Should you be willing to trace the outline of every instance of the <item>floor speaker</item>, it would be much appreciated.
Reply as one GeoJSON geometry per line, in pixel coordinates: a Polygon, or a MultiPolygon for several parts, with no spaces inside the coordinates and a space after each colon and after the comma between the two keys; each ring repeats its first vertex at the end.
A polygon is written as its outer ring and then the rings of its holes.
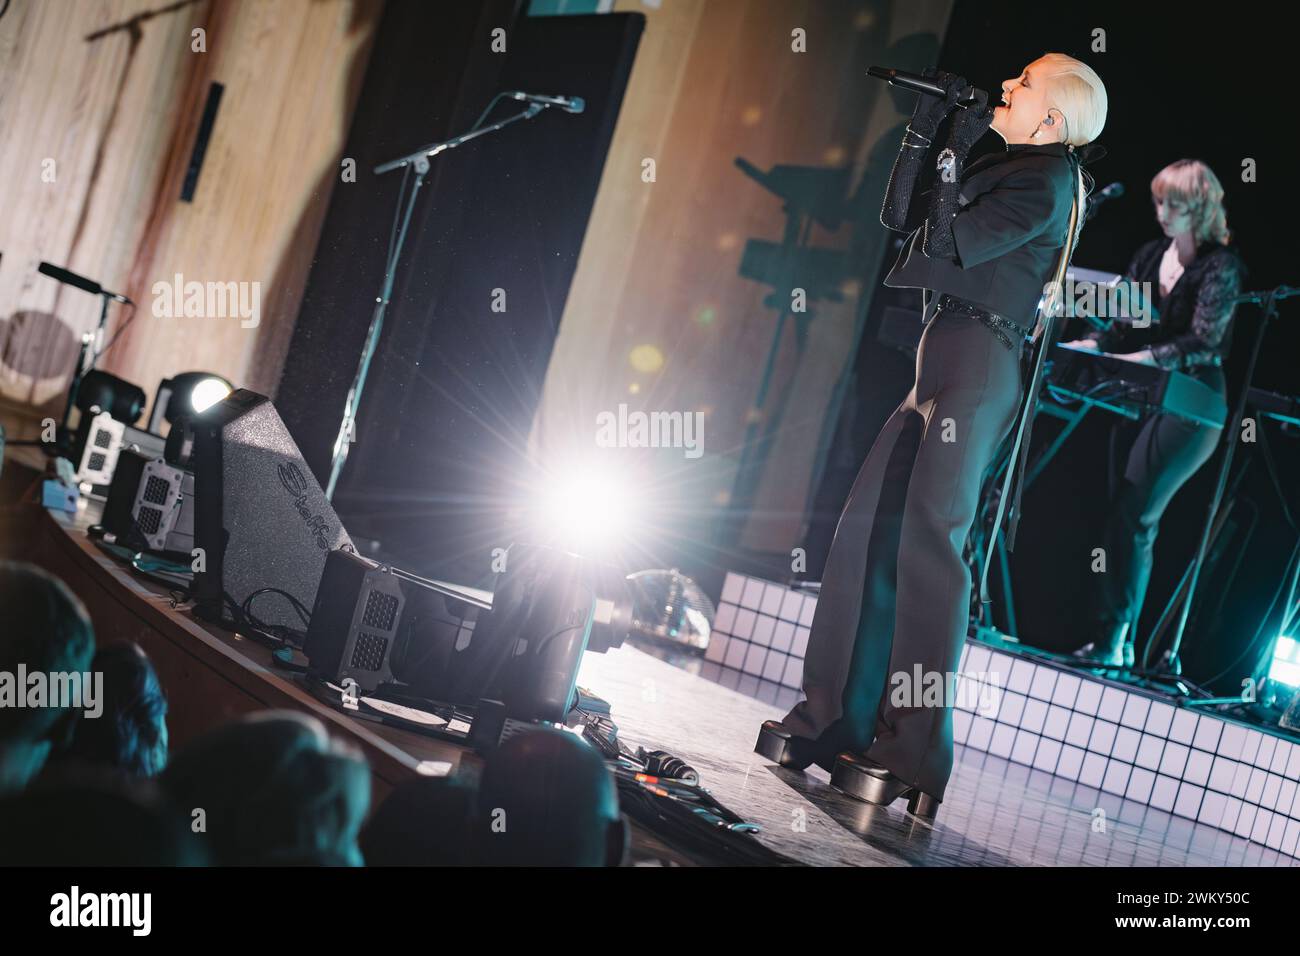
{"type": "Polygon", "coordinates": [[[458,643],[468,644],[474,623],[467,619],[470,608],[457,600],[449,606],[446,595],[434,585],[400,570],[339,550],[328,557],[303,648],[314,674],[338,685],[351,678],[362,692],[371,692],[385,684],[403,684],[413,695],[443,701],[450,668],[458,643]]]}
{"type": "Polygon", "coordinates": [[[351,540],[299,452],[269,398],[241,388],[194,419],[193,458],[196,490],[195,545],[202,550],[203,569],[196,574],[196,594],[202,613],[211,618],[229,615],[238,608],[266,625],[305,626],[289,596],[309,612],[313,606],[329,552],[339,549],[354,551],[351,540]]]}

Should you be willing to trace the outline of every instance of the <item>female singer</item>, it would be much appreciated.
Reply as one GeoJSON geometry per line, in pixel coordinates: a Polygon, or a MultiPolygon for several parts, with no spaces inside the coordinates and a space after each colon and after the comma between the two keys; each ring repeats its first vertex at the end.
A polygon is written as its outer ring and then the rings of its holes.
{"type": "MultiPolygon", "coordinates": [[[[1131,288],[1149,295],[1150,325],[1142,330],[1117,323],[1106,333],[1069,344],[1110,352],[1126,359],[1189,373],[1227,398],[1222,363],[1228,352],[1235,296],[1239,294],[1245,268],[1229,240],[1221,183],[1206,164],[1185,158],[1162,169],[1150,183],[1156,218],[1165,236],[1139,246],[1126,273],[1131,288]]],[[[1095,575],[1094,598],[1098,609],[1092,638],[1075,655],[1112,667],[1133,665],[1131,628],[1141,611],[1151,569],[1159,521],[1174,494],[1213,454],[1223,429],[1160,413],[1138,423],[1120,422],[1112,427],[1112,449],[1118,441],[1128,445],[1126,467],[1112,496],[1104,539],[1107,573],[1095,575]]]]}
{"type": "Polygon", "coordinates": [[[980,101],[954,116],[945,148],[932,158],[933,138],[966,83],[961,77],[929,73],[947,92],[944,98],[921,96],[894,164],[880,219],[887,228],[912,233],[885,284],[923,289],[923,322],[914,389],[882,428],[850,492],[831,545],[804,665],[804,699],[781,722],[766,721],[755,750],[784,765],[801,769],[814,762],[832,771],[832,785],[862,800],[884,805],[906,795],[910,812],[932,819],[942,798],[952,765],[951,678],[967,631],[972,580],[962,552],[976,509],[982,477],[1017,416],[1022,391],[1020,352],[1067,239],[1072,203],[1085,187],[1075,147],[1090,143],[1104,126],[1108,100],[1101,80],[1089,66],[1062,54],[1045,54],[1003,85],[1002,104],[991,111],[980,101]],[[968,151],[990,127],[1007,143],[1007,151],[966,164],[968,151]],[[932,179],[928,202],[914,203],[913,192],[923,171],[932,179]],[[925,682],[942,681],[940,700],[912,682],[919,671],[925,682]]]}

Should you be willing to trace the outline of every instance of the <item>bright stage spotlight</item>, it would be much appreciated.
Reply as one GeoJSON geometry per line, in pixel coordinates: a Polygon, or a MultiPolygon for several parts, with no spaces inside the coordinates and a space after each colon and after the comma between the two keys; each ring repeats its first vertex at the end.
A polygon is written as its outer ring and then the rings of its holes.
{"type": "Polygon", "coordinates": [[[193,371],[179,374],[161,382],[155,397],[150,417],[149,430],[158,433],[164,420],[174,425],[178,419],[200,413],[221,401],[233,390],[232,384],[220,376],[210,373],[193,371]]]}
{"type": "Polygon", "coordinates": [[[1272,682],[1294,690],[1300,689],[1300,643],[1293,637],[1282,635],[1276,639],[1267,679],[1272,682]]]}
{"type": "Polygon", "coordinates": [[[194,387],[190,396],[191,406],[195,412],[201,412],[221,401],[233,391],[231,385],[223,379],[212,377],[201,379],[194,387]]]}
{"type": "Polygon", "coordinates": [[[624,542],[636,523],[640,511],[638,499],[626,476],[613,469],[594,464],[549,475],[536,503],[534,529],[539,538],[546,543],[582,554],[593,554],[607,551],[624,542]]]}

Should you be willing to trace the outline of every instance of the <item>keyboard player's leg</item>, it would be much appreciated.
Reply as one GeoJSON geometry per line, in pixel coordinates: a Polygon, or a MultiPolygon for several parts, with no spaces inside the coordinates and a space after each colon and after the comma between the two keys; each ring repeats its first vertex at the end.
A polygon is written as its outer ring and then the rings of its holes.
{"type": "Polygon", "coordinates": [[[1106,558],[1106,571],[1095,575],[1097,640],[1088,656],[1114,664],[1131,622],[1135,622],[1142,608],[1150,576],[1160,519],[1179,488],[1212,456],[1222,431],[1168,415],[1156,415],[1145,420],[1128,454],[1124,472],[1108,512],[1108,519],[1102,542],[1106,558]]]}

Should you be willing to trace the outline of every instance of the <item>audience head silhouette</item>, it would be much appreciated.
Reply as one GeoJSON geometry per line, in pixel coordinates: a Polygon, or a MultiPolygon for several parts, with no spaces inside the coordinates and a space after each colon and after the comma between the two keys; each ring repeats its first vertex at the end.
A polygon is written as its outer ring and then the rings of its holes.
{"type": "Polygon", "coordinates": [[[147,655],[134,642],[103,647],[95,654],[91,666],[93,673],[102,674],[102,714],[98,719],[78,721],[71,744],[62,758],[70,762],[113,767],[137,776],[150,777],[159,774],[167,763],[168,735],[166,722],[167,702],[157,675],[147,655]]]}
{"type": "Polygon", "coordinates": [[[0,799],[0,866],[118,867],[123,866],[206,866],[210,861],[205,844],[190,829],[187,818],[161,799],[150,782],[106,769],[81,766],[55,770],[22,792],[0,799]]]}
{"type": "Polygon", "coordinates": [[[532,730],[509,738],[490,757],[482,775],[475,828],[480,862],[495,865],[568,866],[601,866],[621,864],[627,844],[627,827],[619,812],[616,788],[611,774],[594,748],[571,733],[547,728],[532,730]]]}
{"type": "Polygon", "coordinates": [[[0,629],[0,793],[22,789],[40,772],[50,754],[68,744],[80,712],[53,698],[41,707],[18,707],[4,697],[27,692],[27,688],[18,686],[19,667],[29,675],[86,673],[95,649],[91,621],[81,602],[58,579],[31,565],[0,561],[0,609],[5,623],[0,629]]]}
{"type": "Polygon", "coordinates": [[[357,838],[369,804],[370,774],[361,756],[343,742],[330,738],[320,720],[290,711],[268,711],[239,719],[192,742],[175,756],[161,778],[162,785],[175,804],[197,821],[201,819],[216,863],[223,865],[360,865],[362,861],[357,838]]]}

